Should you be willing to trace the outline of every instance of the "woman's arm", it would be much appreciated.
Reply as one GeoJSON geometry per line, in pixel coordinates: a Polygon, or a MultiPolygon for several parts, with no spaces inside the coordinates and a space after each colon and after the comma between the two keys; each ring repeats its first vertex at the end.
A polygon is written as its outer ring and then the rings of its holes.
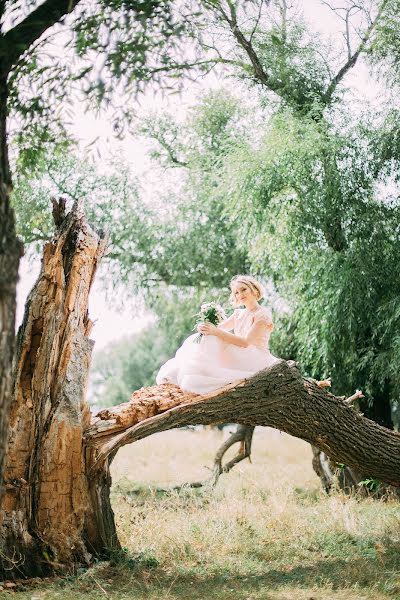
{"type": "Polygon", "coordinates": [[[241,337],[218,328],[210,323],[203,323],[198,326],[198,331],[206,335],[213,335],[228,343],[245,348],[253,344],[254,339],[258,339],[264,333],[266,325],[265,321],[259,321],[254,323],[246,337],[241,337]]]}
{"type": "Polygon", "coordinates": [[[234,312],[232,315],[217,325],[217,328],[220,329],[227,331],[229,331],[233,329],[234,327],[234,312]]]}

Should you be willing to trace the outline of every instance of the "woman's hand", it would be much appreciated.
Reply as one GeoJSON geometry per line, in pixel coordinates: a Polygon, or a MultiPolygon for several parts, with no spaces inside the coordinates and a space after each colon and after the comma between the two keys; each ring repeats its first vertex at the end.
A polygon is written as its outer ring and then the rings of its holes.
{"type": "Polygon", "coordinates": [[[202,334],[205,335],[213,335],[218,337],[219,333],[219,331],[216,326],[208,322],[203,322],[205,323],[200,323],[197,327],[197,331],[202,334]]]}

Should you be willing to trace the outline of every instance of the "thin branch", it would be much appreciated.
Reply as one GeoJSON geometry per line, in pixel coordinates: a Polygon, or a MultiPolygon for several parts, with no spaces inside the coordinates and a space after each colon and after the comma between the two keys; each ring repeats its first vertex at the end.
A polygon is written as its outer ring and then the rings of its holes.
{"type": "Polygon", "coordinates": [[[345,17],[341,16],[340,12],[346,12],[350,11],[354,8],[357,8],[359,10],[363,10],[362,6],[355,3],[353,3],[350,7],[348,6],[332,6],[332,4],[327,0],[320,0],[320,3],[328,8],[338,16],[341,20],[345,21],[345,17]]]}
{"type": "Polygon", "coordinates": [[[220,57],[213,58],[201,61],[195,61],[191,63],[179,63],[155,68],[150,70],[151,75],[175,70],[179,70],[190,69],[197,66],[198,67],[202,66],[209,65],[225,64],[233,66],[238,66],[248,71],[249,67],[246,63],[238,60],[228,59],[220,57]]]}
{"type": "Polygon", "coordinates": [[[287,10],[288,8],[286,0],[282,0],[282,2],[280,6],[280,10],[282,23],[282,40],[283,44],[286,44],[287,40],[287,10]]]}
{"type": "Polygon", "coordinates": [[[349,22],[350,14],[350,10],[346,12],[346,17],[345,21],[346,27],[346,32],[345,37],[348,53],[348,60],[351,60],[352,52],[351,48],[350,29],[349,22]]]}
{"type": "Polygon", "coordinates": [[[258,14],[256,18],[255,23],[250,35],[249,39],[250,45],[252,42],[252,40],[255,33],[259,24],[261,18],[263,6],[264,4],[264,0],[261,0],[260,2],[258,14]]]}
{"type": "Polygon", "coordinates": [[[205,0],[204,5],[212,12],[219,13],[223,18],[226,22],[229,22],[229,18],[227,14],[224,10],[221,3],[219,3],[216,5],[212,2],[207,2],[209,1],[205,0]]]}
{"type": "Polygon", "coordinates": [[[81,0],[46,0],[39,7],[28,15],[25,19],[10,30],[0,39],[0,58],[3,74],[8,73],[18,60],[44,32],[62,19],[66,15],[72,12],[81,0]]]}
{"type": "Polygon", "coordinates": [[[251,463],[251,452],[252,442],[255,426],[242,425],[238,424],[236,429],[225,442],[221,445],[216,454],[214,461],[213,473],[211,477],[203,481],[187,482],[176,486],[165,488],[157,488],[157,491],[167,492],[172,491],[183,491],[189,488],[215,487],[222,473],[228,473],[236,464],[248,458],[251,463]],[[239,452],[229,461],[222,466],[222,461],[225,454],[234,443],[240,443],[239,452]]]}
{"type": "Polygon", "coordinates": [[[230,8],[231,18],[225,17],[236,40],[246,53],[249,58],[253,68],[255,77],[263,84],[273,91],[276,91],[276,86],[272,86],[269,76],[264,70],[261,64],[258,56],[254,49],[250,40],[247,40],[243,33],[238,26],[237,17],[235,9],[231,2],[228,0],[228,4],[230,8]]]}
{"type": "Polygon", "coordinates": [[[205,5],[209,7],[210,10],[220,15],[227,24],[233,35],[236,40],[245,52],[250,60],[252,68],[247,64],[240,61],[233,61],[225,59],[220,62],[226,62],[226,64],[235,64],[244,68],[248,73],[251,68],[253,78],[256,78],[261,83],[273,91],[278,90],[277,86],[272,86],[268,75],[264,70],[256,53],[251,43],[251,39],[247,39],[239,27],[237,19],[236,7],[231,0],[227,0],[230,15],[227,14],[219,2],[217,6],[211,3],[205,2],[205,5]]]}
{"type": "Polygon", "coordinates": [[[364,396],[361,390],[356,390],[356,392],[351,396],[344,400],[345,403],[349,405],[360,398],[363,398],[364,396]]]}
{"type": "Polygon", "coordinates": [[[316,54],[320,57],[324,64],[328,75],[331,79],[333,76],[333,72],[330,64],[327,59],[326,52],[321,51],[317,46],[315,49],[316,54]]]}
{"type": "Polygon", "coordinates": [[[188,167],[188,162],[180,160],[179,159],[171,146],[162,136],[153,135],[154,138],[166,152],[169,160],[173,166],[185,168],[188,167]]]}
{"type": "Polygon", "coordinates": [[[47,167],[46,172],[50,179],[58,189],[58,192],[66,195],[73,199],[74,201],[78,201],[79,197],[75,195],[70,191],[66,188],[64,187],[64,183],[59,182],[53,175],[51,169],[47,167]]]}
{"type": "Polygon", "coordinates": [[[337,86],[350,69],[356,64],[360,54],[364,51],[369,40],[380,18],[388,0],[383,0],[376,17],[371,23],[361,40],[361,42],[358,48],[348,59],[331,81],[323,97],[325,104],[329,103],[335,91],[337,86]]]}

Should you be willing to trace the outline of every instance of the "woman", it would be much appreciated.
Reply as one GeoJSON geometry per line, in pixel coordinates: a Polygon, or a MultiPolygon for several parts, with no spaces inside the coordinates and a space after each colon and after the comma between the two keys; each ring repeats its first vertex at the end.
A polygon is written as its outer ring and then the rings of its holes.
{"type": "Polygon", "coordinates": [[[174,358],[166,362],[159,371],[156,378],[157,384],[166,383],[175,383],[186,391],[203,394],[213,391],[230,383],[249,377],[277,361],[277,358],[270,353],[268,345],[273,325],[270,309],[258,304],[264,294],[262,286],[255,278],[247,275],[238,275],[231,280],[231,301],[234,307],[244,306],[243,310],[237,308],[232,315],[217,326],[207,322],[199,324],[197,329],[203,336],[199,344],[193,342],[196,334],[187,338],[177,352],[174,358]]]}

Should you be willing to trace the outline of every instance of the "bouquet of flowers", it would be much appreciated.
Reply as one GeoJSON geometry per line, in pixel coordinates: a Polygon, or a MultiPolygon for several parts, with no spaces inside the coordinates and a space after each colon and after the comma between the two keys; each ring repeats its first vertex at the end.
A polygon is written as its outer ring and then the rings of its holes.
{"type": "MultiPolygon", "coordinates": [[[[200,312],[196,314],[196,324],[193,330],[196,330],[198,324],[202,323],[207,322],[211,323],[216,326],[227,318],[223,308],[215,302],[211,302],[209,303],[205,303],[201,305],[200,312]]],[[[203,334],[200,333],[192,340],[196,343],[200,343],[203,334]]]]}

